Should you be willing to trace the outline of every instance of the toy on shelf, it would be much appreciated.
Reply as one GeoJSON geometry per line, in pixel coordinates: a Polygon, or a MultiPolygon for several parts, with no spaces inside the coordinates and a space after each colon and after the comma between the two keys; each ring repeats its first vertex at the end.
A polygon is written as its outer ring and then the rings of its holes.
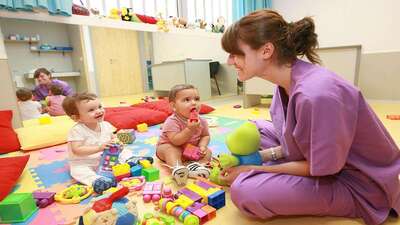
{"type": "Polygon", "coordinates": [[[97,201],[93,203],[92,209],[96,212],[102,212],[111,209],[113,202],[123,197],[127,194],[129,193],[129,189],[126,187],[122,187],[117,191],[113,193],[108,197],[97,201]]]}
{"type": "Polygon", "coordinates": [[[121,12],[120,10],[116,8],[112,8],[111,10],[110,8],[110,13],[108,17],[108,18],[113,19],[119,19],[120,17],[121,12]]]}
{"type": "Polygon", "coordinates": [[[131,191],[138,191],[142,189],[146,181],[144,176],[137,176],[135,177],[123,178],[121,182],[119,182],[119,185],[126,187],[131,191]]]}
{"type": "MultiPolygon", "coordinates": [[[[136,203],[137,202],[122,196],[121,199],[116,200],[113,204],[106,207],[110,209],[101,208],[105,210],[103,211],[99,210],[99,212],[95,211],[96,205],[95,207],[96,202],[100,201],[103,199],[108,199],[110,198],[108,194],[106,194],[91,200],[83,215],[77,220],[76,225],[116,225],[133,224],[137,224],[138,220],[138,213],[136,203]]],[[[121,193],[117,194],[121,196],[121,193]]],[[[117,192],[114,192],[112,195],[117,192]]]]}
{"type": "Polygon", "coordinates": [[[26,221],[29,218],[38,210],[34,199],[31,193],[11,193],[4,199],[0,203],[0,224],[18,223],[26,221]]]}
{"type": "Polygon", "coordinates": [[[386,118],[390,120],[400,120],[400,115],[387,115],[386,118]]]}
{"type": "Polygon", "coordinates": [[[187,144],[185,147],[183,152],[182,155],[185,159],[190,160],[198,161],[201,157],[201,155],[200,148],[191,144],[187,144]]]}
{"type": "Polygon", "coordinates": [[[111,178],[115,178],[112,171],[112,167],[118,164],[118,158],[120,153],[122,149],[121,145],[117,144],[113,144],[103,152],[97,172],[99,175],[111,178]]]}
{"type": "Polygon", "coordinates": [[[140,123],[142,124],[138,124],[137,127],[137,131],[140,132],[147,132],[148,130],[148,125],[145,123],[140,123]]]}
{"type": "Polygon", "coordinates": [[[36,200],[36,205],[40,208],[44,208],[49,205],[53,203],[55,201],[54,197],[56,193],[54,192],[48,192],[34,191],[32,194],[34,199],[36,200]]]}
{"type": "Polygon", "coordinates": [[[217,33],[223,33],[225,30],[225,18],[221,16],[219,18],[218,16],[217,22],[216,24],[212,24],[211,26],[212,28],[212,32],[217,33]]]}
{"type": "Polygon", "coordinates": [[[74,204],[78,203],[87,198],[93,193],[93,191],[92,187],[82,185],[78,184],[74,184],[60,192],[55,195],[54,197],[56,201],[61,203],[68,204],[74,204]]]}
{"type": "Polygon", "coordinates": [[[121,19],[124,21],[132,21],[132,18],[134,14],[132,8],[128,8],[124,7],[121,10],[121,19]]]}
{"type": "Polygon", "coordinates": [[[156,23],[158,30],[165,31],[163,32],[168,32],[169,30],[168,25],[167,27],[167,23],[165,19],[163,19],[162,14],[163,13],[159,13],[157,17],[157,23],[156,23]]]}
{"type": "Polygon", "coordinates": [[[135,141],[136,137],[135,134],[135,130],[133,129],[121,129],[123,130],[119,130],[116,135],[117,135],[118,140],[124,144],[131,144],[135,141]]]}
{"type": "Polygon", "coordinates": [[[146,182],[143,188],[143,201],[146,203],[153,201],[153,202],[157,201],[161,199],[162,191],[163,182],[146,182]]]}
{"type": "Polygon", "coordinates": [[[259,152],[260,138],[260,134],[255,124],[251,122],[247,122],[243,124],[232,133],[228,135],[226,139],[226,143],[228,148],[232,154],[222,154],[218,156],[219,161],[222,168],[227,168],[235,166],[244,165],[262,165],[262,158],[259,152]]]}

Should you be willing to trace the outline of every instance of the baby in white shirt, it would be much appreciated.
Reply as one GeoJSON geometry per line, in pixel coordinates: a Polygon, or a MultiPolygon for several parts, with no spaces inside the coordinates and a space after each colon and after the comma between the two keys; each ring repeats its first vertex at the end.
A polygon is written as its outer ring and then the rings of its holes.
{"type": "Polygon", "coordinates": [[[22,120],[26,120],[38,118],[41,116],[42,108],[41,104],[37,101],[33,101],[32,98],[32,92],[30,89],[26,88],[21,88],[16,91],[16,95],[18,100],[18,104],[21,114],[22,120]]]}

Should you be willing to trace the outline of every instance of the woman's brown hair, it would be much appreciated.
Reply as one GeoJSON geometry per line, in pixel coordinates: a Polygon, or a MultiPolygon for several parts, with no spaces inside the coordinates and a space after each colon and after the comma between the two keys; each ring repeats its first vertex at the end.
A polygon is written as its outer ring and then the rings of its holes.
{"type": "Polygon", "coordinates": [[[305,55],[312,63],[320,63],[320,59],[315,50],[318,46],[317,34],[315,32],[315,27],[313,19],[309,17],[305,17],[297,22],[291,23],[286,22],[280,14],[272,10],[268,10],[264,9],[253,12],[244,17],[229,27],[222,37],[222,46],[225,51],[231,54],[241,55],[245,54],[240,49],[238,45],[239,40],[250,46],[253,49],[258,49],[268,42],[270,42],[275,46],[276,58],[279,64],[291,64],[296,60],[297,56],[301,56],[305,55]]]}
{"type": "Polygon", "coordinates": [[[43,73],[51,77],[51,72],[49,71],[45,68],[38,68],[36,71],[35,69],[34,76],[35,79],[38,78],[41,73],[43,73]]]}

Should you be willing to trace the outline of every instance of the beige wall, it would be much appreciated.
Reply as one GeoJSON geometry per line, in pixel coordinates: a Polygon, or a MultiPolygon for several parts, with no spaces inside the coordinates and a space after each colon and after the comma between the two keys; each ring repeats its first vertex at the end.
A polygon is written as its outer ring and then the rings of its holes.
{"type": "Polygon", "coordinates": [[[13,81],[11,78],[11,74],[9,69],[8,60],[6,59],[0,59],[0,91],[1,95],[0,100],[0,110],[13,110],[13,127],[16,128],[21,127],[22,125],[20,116],[19,111],[17,106],[17,102],[15,94],[15,86],[13,81]]]}
{"type": "Polygon", "coordinates": [[[359,81],[358,85],[363,93],[368,99],[389,100],[400,100],[400,52],[383,52],[379,53],[362,54],[360,64],[359,81]]]}
{"type": "Polygon", "coordinates": [[[76,84],[76,92],[81,92],[88,91],[88,84],[87,77],[88,71],[87,73],[86,59],[84,56],[84,45],[82,36],[81,27],[77,25],[69,25],[68,28],[68,32],[71,45],[74,47],[74,51],[71,53],[72,63],[74,70],[78,70],[80,72],[80,76],[75,78],[76,84]]]}

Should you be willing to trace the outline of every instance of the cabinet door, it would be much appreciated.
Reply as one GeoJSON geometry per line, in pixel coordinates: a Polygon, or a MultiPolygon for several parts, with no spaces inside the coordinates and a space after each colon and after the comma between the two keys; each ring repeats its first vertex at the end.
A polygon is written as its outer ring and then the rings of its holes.
{"type": "Polygon", "coordinates": [[[91,33],[96,69],[96,74],[100,95],[103,97],[135,94],[143,92],[143,86],[140,63],[137,32],[128,30],[93,27],[91,29],[91,33]]]}

